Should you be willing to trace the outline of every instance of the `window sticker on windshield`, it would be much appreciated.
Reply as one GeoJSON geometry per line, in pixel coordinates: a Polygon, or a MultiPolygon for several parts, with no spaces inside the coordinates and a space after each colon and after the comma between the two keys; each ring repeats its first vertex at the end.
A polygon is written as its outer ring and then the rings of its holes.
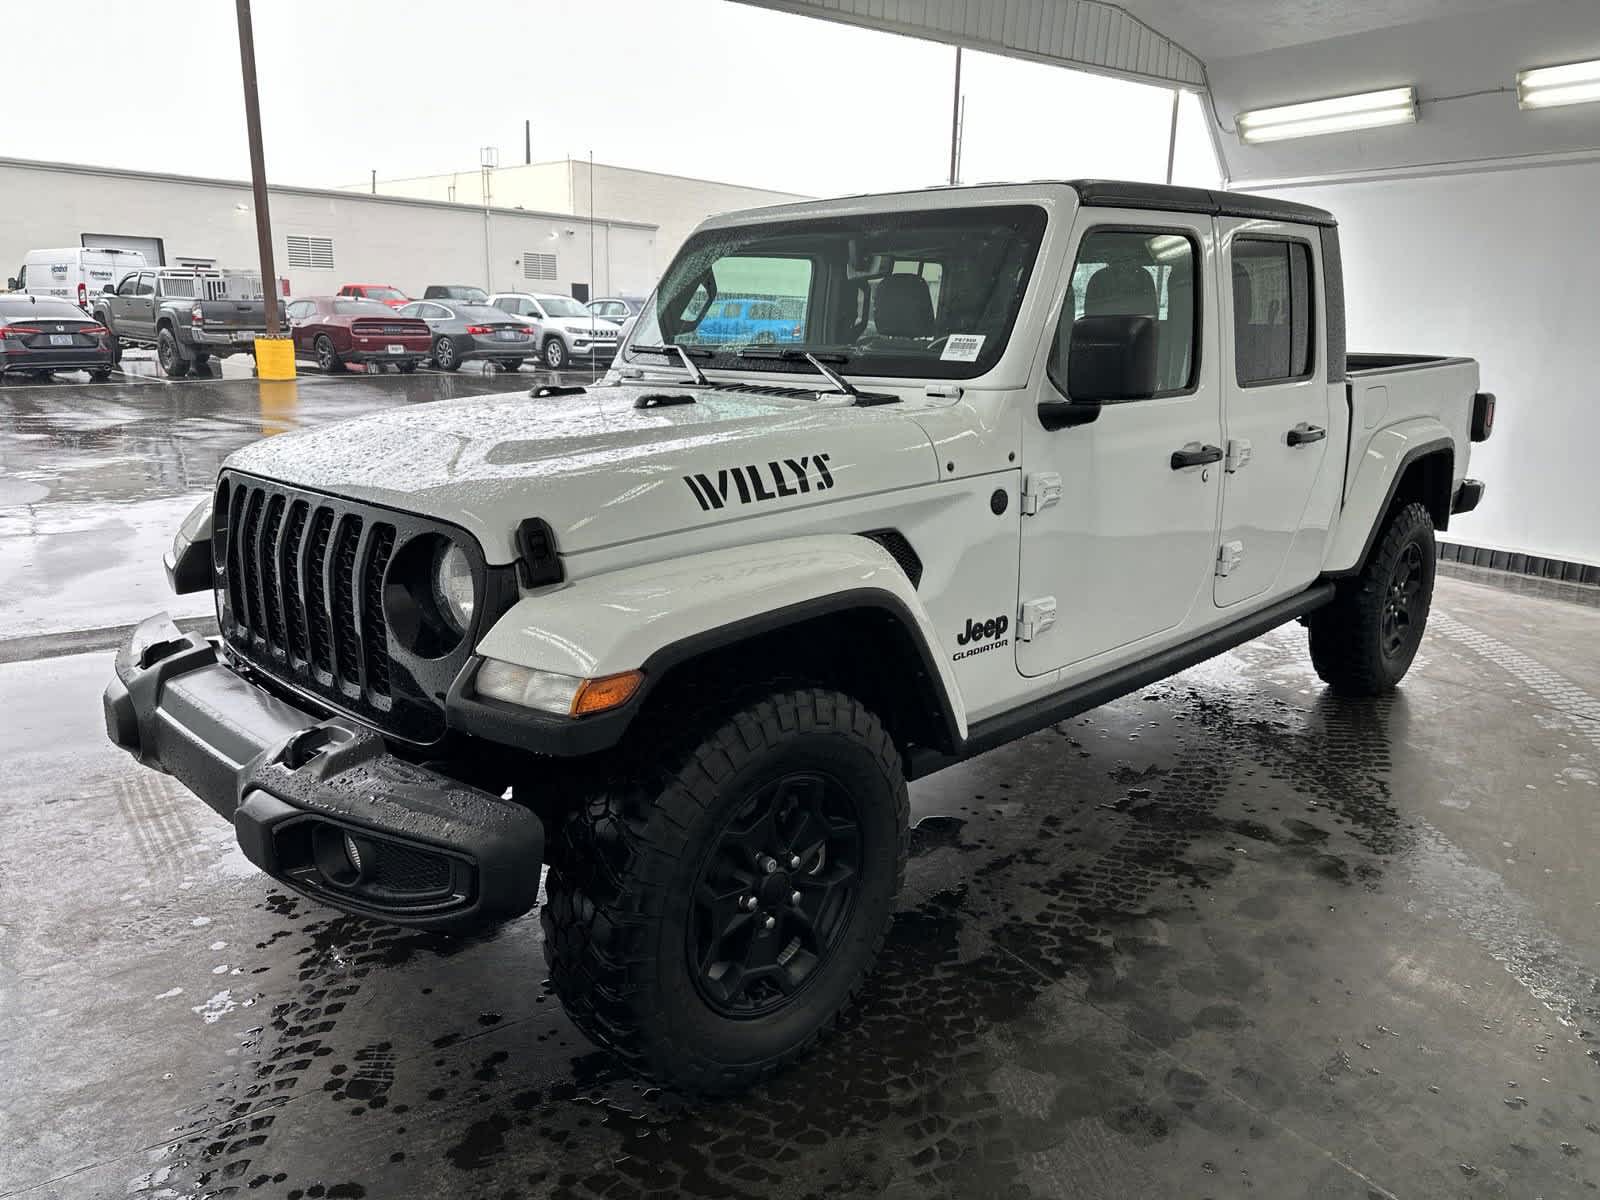
{"type": "Polygon", "coordinates": [[[977,334],[950,334],[940,356],[941,361],[956,361],[969,362],[977,360],[987,335],[977,334]]]}

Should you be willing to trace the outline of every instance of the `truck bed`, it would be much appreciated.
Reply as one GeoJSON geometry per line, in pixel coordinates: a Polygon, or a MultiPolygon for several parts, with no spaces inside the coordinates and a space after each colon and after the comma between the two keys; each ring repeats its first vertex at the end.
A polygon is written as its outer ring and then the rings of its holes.
{"type": "MultiPolygon", "coordinates": [[[[1457,448],[1468,448],[1472,409],[1479,382],[1479,366],[1473,358],[1394,353],[1351,353],[1347,355],[1346,389],[1350,410],[1351,432],[1345,485],[1348,493],[1370,444],[1383,430],[1409,422],[1425,422],[1430,418],[1446,427],[1457,448]]],[[[1467,468],[1465,453],[1457,453],[1452,470],[1457,483],[1467,468]]]]}

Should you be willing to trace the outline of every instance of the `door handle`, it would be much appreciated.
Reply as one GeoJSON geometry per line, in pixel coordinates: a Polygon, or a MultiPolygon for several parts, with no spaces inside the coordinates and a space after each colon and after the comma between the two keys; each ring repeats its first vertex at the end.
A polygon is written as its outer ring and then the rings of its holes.
{"type": "Polygon", "coordinates": [[[1292,447],[1313,443],[1322,440],[1326,437],[1326,428],[1302,423],[1288,430],[1287,437],[1287,444],[1292,447]]]}
{"type": "Polygon", "coordinates": [[[1221,461],[1223,457],[1223,451],[1219,446],[1191,444],[1182,449],[1172,452],[1170,460],[1171,469],[1178,470],[1193,466],[1213,463],[1221,461]]]}

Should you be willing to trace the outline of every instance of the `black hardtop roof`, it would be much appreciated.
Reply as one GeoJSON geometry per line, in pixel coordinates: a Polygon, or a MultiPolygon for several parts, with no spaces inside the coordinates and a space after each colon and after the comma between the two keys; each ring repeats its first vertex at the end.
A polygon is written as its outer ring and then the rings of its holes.
{"type": "Polygon", "coordinates": [[[1078,194],[1081,203],[1086,206],[1189,212],[1215,216],[1230,216],[1324,226],[1336,226],[1334,215],[1324,209],[1271,197],[1245,193],[1115,180],[1084,179],[1066,181],[1078,194]]]}

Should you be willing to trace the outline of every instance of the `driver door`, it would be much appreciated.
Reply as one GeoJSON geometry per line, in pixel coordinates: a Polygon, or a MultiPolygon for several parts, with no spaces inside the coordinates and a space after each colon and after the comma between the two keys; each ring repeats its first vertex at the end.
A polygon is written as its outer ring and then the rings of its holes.
{"type": "MultiPolygon", "coordinates": [[[[1136,398],[1105,400],[1093,421],[1051,429],[1036,404],[1024,414],[1019,618],[1015,660],[1022,675],[1037,676],[1066,667],[1085,677],[1178,639],[1200,605],[1209,613],[1221,494],[1221,392],[1215,352],[1219,330],[1210,286],[1216,253],[1213,222],[1206,216],[1095,209],[1082,223],[1070,273],[1062,283],[1057,321],[1035,397],[1045,406],[1083,397],[1092,383],[1084,370],[1075,395],[1069,364],[1087,365],[1071,353],[1074,325],[1086,318],[1146,318],[1154,324],[1153,375],[1144,348],[1139,360],[1154,389],[1136,398]]],[[[1126,321],[1084,325],[1085,342],[1096,327],[1134,328],[1126,321]]]]}

